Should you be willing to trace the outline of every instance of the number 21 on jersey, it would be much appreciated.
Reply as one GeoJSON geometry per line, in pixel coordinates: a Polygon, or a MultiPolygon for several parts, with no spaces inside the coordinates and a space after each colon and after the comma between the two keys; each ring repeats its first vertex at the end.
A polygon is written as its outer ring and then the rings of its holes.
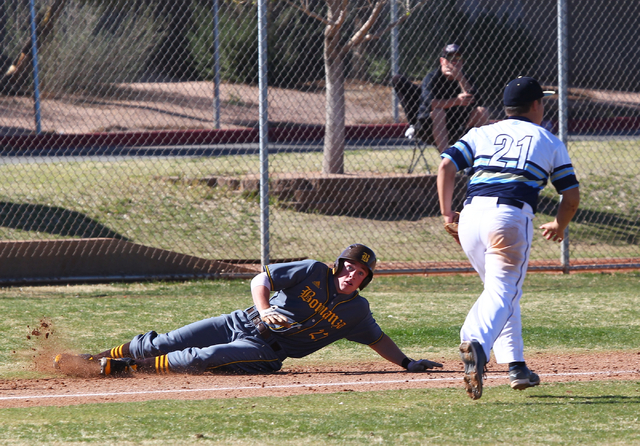
{"type": "Polygon", "coordinates": [[[529,134],[515,143],[514,138],[506,134],[501,134],[496,137],[494,144],[496,151],[487,165],[497,167],[507,167],[520,169],[524,169],[527,161],[533,137],[529,134]]]}

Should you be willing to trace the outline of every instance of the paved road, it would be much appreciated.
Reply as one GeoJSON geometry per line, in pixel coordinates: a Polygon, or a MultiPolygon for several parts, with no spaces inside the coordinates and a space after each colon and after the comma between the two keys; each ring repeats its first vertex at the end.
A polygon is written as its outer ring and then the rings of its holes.
{"type": "MultiPolygon", "coordinates": [[[[46,150],[31,150],[28,155],[24,155],[24,151],[16,150],[0,150],[0,164],[44,163],[66,161],[119,161],[123,159],[140,158],[156,158],[161,159],[175,157],[208,157],[238,155],[254,155],[259,153],[259,144],[254,143],[228,144],[185,146],[114,147],[82,148],[70,148],[46,150]]],[[[412,150],[412,143],[404,138],[398,139],[364,140],[347,141],[346,150],[394,150],[401,148],[412,150]]],[[[320,152],[324,149],[321,141],[295,143],[269,143],[269,154],[292,152],[296,153],[311,152],[320,152]]],[[[605,141],[609,140],[624,141],[640,141],[640,131],[633,134],[575,135],[570,135],[569,141],[605,141]]]]}

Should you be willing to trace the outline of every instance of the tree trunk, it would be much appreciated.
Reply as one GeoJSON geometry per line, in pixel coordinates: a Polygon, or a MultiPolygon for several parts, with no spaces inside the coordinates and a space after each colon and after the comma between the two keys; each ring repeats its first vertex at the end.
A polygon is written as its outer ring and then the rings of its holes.
{"type": "Polygon", "coordinates": [[[325,33],[324,49],[326,92],[326,116],[323,163],[323,174],[344,174],[345,123],[344,56],[340,44],[340,32],[325,33]]]}

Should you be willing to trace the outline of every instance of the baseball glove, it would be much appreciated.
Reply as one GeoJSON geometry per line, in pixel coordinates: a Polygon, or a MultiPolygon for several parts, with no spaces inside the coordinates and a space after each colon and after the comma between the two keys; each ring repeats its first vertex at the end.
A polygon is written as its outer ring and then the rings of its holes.
{"type": "Polygon", "coordinates": [[[458,244],[460,244],[460,242],[458,232],[458,222],[460,214],[459,212],[456,212],[454,218],[454,222],[446,223],[444,223],[444,228],[447,233],[451,235],[458,244]]]}

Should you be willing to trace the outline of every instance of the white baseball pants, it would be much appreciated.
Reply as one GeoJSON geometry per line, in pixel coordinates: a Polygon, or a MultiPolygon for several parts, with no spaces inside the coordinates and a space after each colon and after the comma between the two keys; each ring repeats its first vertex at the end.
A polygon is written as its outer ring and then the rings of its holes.
{"type": "Polygon", "coordinates": [[[498,198],[490,197],[473,197],[471,202],[465,205],[460,217],[459,228],[459,236],[462,248],[483,282],[484,290],[469,312],[460,333],[461,341],[478,340],[483,347],[488,359],[493,348],[497,363],[507,363],[524,360],[520,306],[519,302],[522,294],[522,287],[526,274],[533,234],[533,210],[525,203],[522,210],[514,206],[498,203],[498,198]]]}

